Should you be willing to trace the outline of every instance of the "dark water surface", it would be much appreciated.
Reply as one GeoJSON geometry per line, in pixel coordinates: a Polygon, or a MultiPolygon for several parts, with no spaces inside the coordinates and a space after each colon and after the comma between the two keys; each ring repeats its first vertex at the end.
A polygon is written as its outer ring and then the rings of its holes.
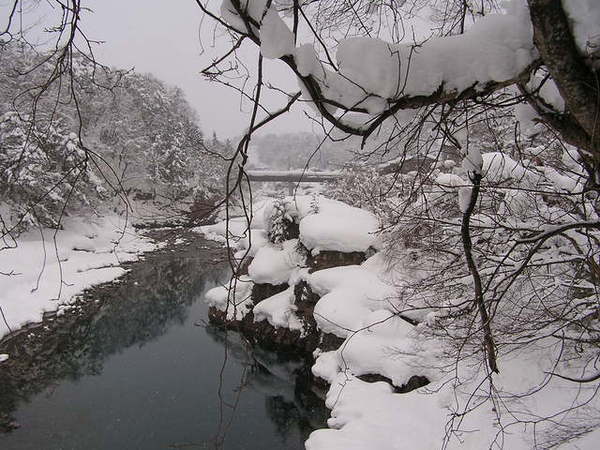
{"type": "Polygon", "coordinates": [[[207,309],[202,299],[205,292],[226,278],[227,273],[219,261],[223,252],[197,240],[193,245],[163,251],[135,265],[120,283],[93,290],[79,314],[68,314],[49,321],[49,331],[41,327],[1,345],[0,351],[11,353],[11,359],[0,366],[0,416],[19,424],[19,429],[0,435],[0,449],[166,449],[170,448],[279,449],[300,449],[312,429],[323,426],[328,413],[306,382],[306,365],[290,356],[249,348],[239,336],[205,325],[207,309]]]}

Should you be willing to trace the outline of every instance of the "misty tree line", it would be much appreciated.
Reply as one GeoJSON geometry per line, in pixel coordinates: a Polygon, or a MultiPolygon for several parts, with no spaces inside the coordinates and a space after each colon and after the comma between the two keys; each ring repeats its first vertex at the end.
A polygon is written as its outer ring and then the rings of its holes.
{"type": "Polygon", "coordinates": [[[358,148],[355,142],[333,142],[327,139],[323,139],[323,136],[312,132],[294,132],[296,133],[270,134],[255,136],[252,140],[252,150],[250,154],[249,165],[256,168],[265,168],[283,170],[308,168],[322,170],[338,169],[347,166],[352,156],[352,152],[358,148]]]}
{"type": "Polygon", "coordinates": [[[48,53],[39,53],[26,44],[13,42],[0,45],[0,201],[5,230],[15,226],[23,228],[36,224],[56,226],[63,215],[84,209],[95,209],[116,206],[115,198],[121,200],[150,199],[160,203],[207,201],[220,193],[224,171],[224,156],[228,153],[228,145],[214,137],[206,140],[199,126],[198,117],[179,88],[168,86],[150,75],[111,69],[97,64],[81,54],[74,54],[68,80],[56,72],[58,56],[48,53]]]}

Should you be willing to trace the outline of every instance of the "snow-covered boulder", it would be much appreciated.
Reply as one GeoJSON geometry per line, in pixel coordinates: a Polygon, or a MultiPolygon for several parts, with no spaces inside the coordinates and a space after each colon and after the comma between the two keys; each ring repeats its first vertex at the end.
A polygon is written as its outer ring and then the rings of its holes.
{"type": "Polygon", "coordinates": [[[286,328],[292,330],[302,330],[302,324],[295,314],[296,308],[294,301],[294,289],[291,287],[284,291],[262,301],[254,307],[253,311],[254,315],[254,321],[258,322],[262,320],[267,320],[272,326],[280,328],[286,328]]]}
{"type": "Polygon", "coordinates": [[[251,264],[248,269],[248,273],[253,282],[262,284],[265,283],[276,285],[287,284],[290,277],[293,271],[304,264],[304,256],[297,252],[297,247],[298,241],[296,239],[286,241],[280,245],[269,244],[262,247],[257,251],[251,264]]]}
{"type": "Polygon", "coordinates": [[[210,310],[211,318],[216,318],[220,321],[241,321],[251,310],[253,305],[251,295],[253,284],[247,276],[243,276],[226,286],[219,286],[211,289],[206,293],[205,300],[207,304],[211,307],[212,314],[210,310]]]}
{"type": "Polygon", "coordinates": [[[314,253],[325,250],[343,252],[365,252],[371,247],[375,245],[379,228],[379,222],[373,214],[365,210],[349,206],[341,202],[322,198],[319,202],[317,212],[304,216],[300,222],[300,240],[304,246],[314,253]]]}

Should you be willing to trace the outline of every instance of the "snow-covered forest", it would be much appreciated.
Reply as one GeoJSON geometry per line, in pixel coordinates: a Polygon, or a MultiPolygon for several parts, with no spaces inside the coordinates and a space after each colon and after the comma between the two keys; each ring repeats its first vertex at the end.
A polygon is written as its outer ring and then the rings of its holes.
{"type": "MultiPolygon", "coordinates": [[[[413,0],[391,1],[231,0],[197,1],[203,79],[235,92],[247,125],[230,142],[208,137],[182,90],[147,75],[104,67],[91,51],[96,43],[85,32],[85,1],[50,2],[63,12],[54,29],[54,48],[40,52],[29,45],[17,23],[22,1],[14,0],[0,44],[0,184],[0,209],[5,246],[0,252],[2,285],[9,294],[0,300],[6,346],[0,340],[0,370],[23,364],[5,349],[26,349],[14,331],[46,318],[50,309],[66,315],[94,297],[81,291],[127,273],[137,283],[135,266],[122,265],[149,255],[187,256],[192,247],[210,279],[228,279],[200,294],[207,309],[188,323],[204,329],[225,347],[217,366],[218,425],[214,433],[196,430],[189,440],[217,448],[304,447],[309,450],[424,449],[594,449],[600,437],[600,68],[600,3],[595,0],[413,0]],[[249,421],[257,405],[244,406],[243,398],[256,390],[281,407],[268,413],[282,438],[277,444],[239,443],[238,437],[253,434],[235,419],[249,421]],[[131,218],[141,226],[158,228],[158,235],[129,231],[116,238],[104,224],[131,218]],[[277,124],[300,110],[313,131],[278,132],[277,124]],[[36,249],[53,239],[52,255],[28,271],[36,249]],[[286,187],[251,181],[262,171],[286,180],[286,187]],[[232,365],[243,358],[237,386],[228,389],[232,365]],[[327,173],[327,181],[304,184],[303,174],[327,173]],[[222,244],[222,265],[218,264],[208,240],[222,244]],[[318,423],[316,403],[327,408],[327,423],[318,423]],[[299,430],[298,443],[288,441],[292,429],[299,430]]],[[[176,293],[179,278],[191,305],[187,274],[167,271],[169,290],[176,293]]],[[[11,429],[13,410],[0,412],[0,429],[11,429]]],[[[181,383],[186,397],[202,390],[203,381],[193,388],[181,383]]],[[[164,270],[142,282],[166,279],[164,270]]],[[[173,362],[188,358],[177,349],[173,362]]]]}
{"type": "Polygon", "coordinates": [[[0,59],[0,223],[3,245],[0,254],[3,295],[0,335],[17,331],[24,325],[40,321],[45,313],[66,310],[84,288],[114,279],[125,272],[121,264],[138,259],[142,253],[156,248],[157,244],[143,236],[132,227],[153,224],[198,224],[211,219],[224,195],[225,159],[231,151],[230,144],[213,137],[205,138],[200,128],[199,119],[179,88],[169,86],[150,75],[101,66],[83,54],[70,55],[68,85],[64,73],[57,72],[61,57],[51,51],[40,52],[23,42],[13,40],[1,44],[0,59]]]}
{"type": "Polygon", "coordinates": [[[26,228],[40,224],[57,227],[62,216],[85,209],[89,211],[117,207],[124,208],[127,199],[153,199],[173,208],[173,202],[192,201],[196,198],[213,199],[221,194],[225,166],[218,154],[228,155],[227,145],[213,138],[205,138],[200,128],[199,120],[179,88],[168,86],[149,75],[98,66],[82,54],[73,54],[69,69],[72,83],[70,87],[55,82],[57,57],[50,52],[38,53],[22,43],[10,42],[2,46],[0,78],[0,106],[1,178],[4,233],[15,227],[26,228]],[[77,97],[73,97],[71,89],[77,89],[77,97]]]}

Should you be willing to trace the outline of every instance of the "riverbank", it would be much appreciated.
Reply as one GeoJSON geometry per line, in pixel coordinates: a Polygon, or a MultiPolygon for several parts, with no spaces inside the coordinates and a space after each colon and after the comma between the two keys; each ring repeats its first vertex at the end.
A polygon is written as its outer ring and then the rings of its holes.
{"type": "Polygon", "coordinates": [[[3,239],[3,247],[0,253],[0,304],[2,312],[0,319],[0,337],[15,333],[31,324],[39,323],[47,313],[60,315],[75,305],[77,295],[92,286],[113,280],[126,272],[124,265],[140,258],[142,254],[157,249],[161,244],[140,233],[132,226],[131,219],[116,215],[91,217],[69,217],[64,219],[62,230],[33,229],[14,237],[8,233],[3,239]]]}
{"type": "Polygon", "coordinates": [[[115,345],[119,348],[140,340],[145,341],[163,333],[165,321],[170,317],[176,317],[179,309],[161,300],[161,293],[171,290],[191,299],[197,296],[200,288],[186,273],[191,271],[181,269],[192,263],[213,270],[224,266],[226,255],[221,246],[201,239],[196,233],[181,228],[148,230],[143,233],[154,249],[138,255],[135,260],[123,261],[119,268],[123,273],[114,280],[89,287],[74,297],[68,306],[55,311],[44,312],[41,321],[28,324],[0,339],[0,354],[6,354],[10,357],[0,364],[0,395],[2,399],[0,411],[0,431],[9,431],[19,426],[9,414],[17,402],[21,402],[65,376],[72,377],[86,372],[91,367],[96,367],[115,345]],[[98,325],[98,321],[103,322],[103,339],[107,348],[98,354],[98,350],[90,349],[89,330],[98,325]],[[156,301],[137,302],[133,310],[131,302],[123,302],[124,297],[129,298],[160,299],[156,301]],[[145,322],[142,336],[135,329],[145,322]],[[129,336],[123,336],[123,330],[131,330],[129,336]],[[111,321],[104,319],[110,311],[111,321]],[[106,332],[110,330],[114,330],[114,337],[106,332]],[[115,343],[117,336],[121,342],[115,343]]]}

